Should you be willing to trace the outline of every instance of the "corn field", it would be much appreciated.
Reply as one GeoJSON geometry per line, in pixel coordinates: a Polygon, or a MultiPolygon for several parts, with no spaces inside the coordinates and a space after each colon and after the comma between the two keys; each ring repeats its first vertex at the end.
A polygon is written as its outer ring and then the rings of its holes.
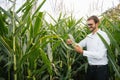
{"type": "MultiPolygon", "coordinates": [[[[44,1],[38,6],[34,12],[32,12],[32,10],[34,6],[35,0],[26,0],[26,1],[16,12],[15,9],[15,4],[13,1],[13,6],[8,10],[6,10],[1,7],[0,8],[0,80],[85,80],[85,75],[87,68],[87,58],[82,56],[83,55],[79,54],[73,50],[72,46],[67,46],[66,41],[69,37],[70,34],[74,38],[75,42],[78,42],[83,39],[86,35],[90,33],[84,22],[84,18],[79,18],[81,19],[77,20],[71,15],[72,16],[67,16],[61,13],[58,19],[54,19],[54,17],[49,14],[49,15],[54,23],[48,22],[45,19],[45,15],[49,13],[41,12],[41,8],[44,4],[46,0],[42,0],[44,1]],[[19,15],[17,14],[22,13],[19,15]]],[[[109,79],[112,80],[120,80],[120,69],[118,60],[120,53],[120,14],[118,19],[111,19],[105,15],[101,15],[102,18],[99,27],[100,28],[107,33],[109,37],[111,42],[110,46],[106,44],[106,43],[102,37],[101,38],[105,44],[108,49],[108,53],[109,65],[110,75],[109,79]]]]}

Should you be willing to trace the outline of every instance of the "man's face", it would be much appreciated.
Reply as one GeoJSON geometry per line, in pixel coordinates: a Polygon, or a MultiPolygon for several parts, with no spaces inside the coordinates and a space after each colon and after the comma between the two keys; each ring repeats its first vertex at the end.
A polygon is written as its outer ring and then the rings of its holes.
{"type": "Polygon", "coordinates": [[[94,20],[90,19],[92,20],[88,20],[87,23],[87,25],[90,31],[93,32],[96,28],[98,24],[99,23],[95,23],[94,20]]]}

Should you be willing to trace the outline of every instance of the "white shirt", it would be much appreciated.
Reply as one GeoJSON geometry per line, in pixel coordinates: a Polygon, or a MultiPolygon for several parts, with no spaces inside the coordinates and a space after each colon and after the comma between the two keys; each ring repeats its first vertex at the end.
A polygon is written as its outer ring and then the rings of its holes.
{"type": "Polygon", "coordinates": [[[102,31],[100,29],[95,33],[94,34],[92,33],[88,35],[87,36],[86,38],[79,42],[79,45],[82,47],[86,47],[86,49],[88,49],[83,51],[83,56],[86,56],[88,60],[88,63],[91,65],[104,65],[108,64],[107,53],[107,49],[101,39],[98,35],[97,33],[98,33],[106,40],[109,45],[110,43],[110,41],[106,33],[102,31]]]}

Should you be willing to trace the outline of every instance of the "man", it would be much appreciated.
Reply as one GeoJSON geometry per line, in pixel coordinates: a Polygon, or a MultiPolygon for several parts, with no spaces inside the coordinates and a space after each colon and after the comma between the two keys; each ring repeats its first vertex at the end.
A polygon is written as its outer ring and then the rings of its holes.
{"type": "MultiPolygon", "coordinates": [[[[75,51],[76,51],[81,54],[83,54],[83,56],[86,56],[88,60],[88,67],[87,71],[86,80],[109,80],[108,77],[109,79],[108,72],[108,62],[107,53],[107,49],[101,39],[98,35],[97,33],[98,33],[106,40],[109,45],[110,43],[110,41],[106,33],[102,31],[98,28],[99,22],[99,20],[97,16],[92,16],[87,19],[87,23],[88,27],[91,32],[90,34],[86,36],[87,37],[78,43],[79,44],[74,45],[74,47],[75,51]],[[84,50],[80,47],[86,47],[86,50],[84,50]]],[[[67,44],[73,44],[73,41],[70,39],[68,39],[67,42],[67,44]]]]}

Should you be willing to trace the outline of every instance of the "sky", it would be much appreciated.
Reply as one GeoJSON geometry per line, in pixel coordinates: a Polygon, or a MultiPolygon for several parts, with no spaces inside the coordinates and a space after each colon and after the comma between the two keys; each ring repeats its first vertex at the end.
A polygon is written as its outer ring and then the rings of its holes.
{"type": "Polygon", "coordinates": [[[61,11],[66,14],[69,15],[73,14],[73,16],[77,19],[79,19],[81,17],[95,15],[99,15],[104,12],[108,9],[114,7],[120,3],[120,0],[48,0],[44,5],[42,8],[43,12],[45,10],[49,12],[51,14],[56,17],[58,17],[60,12],[61,11]]]}
{"type": "MultiPolygon", "coordinates": [[[[82,17],[94,15],[100,16],[99,15],[104,12],[108,9],[114,7],[120,3],[120,0],[46,0],[45,4],[42,6],[41,11],[43,11],[47,12],[55,18],[57,18],[58,17],[60,12],[64,13],[62,14],[71,15],[71,14],[77,19],[78,19],[82,17]]],[[[9,1],[10,0],[0,0],[0,6],[6,9],[8,9],[11,5],[9,1]]],[[[16,8],[16,9],[20,7],[23,3],[26,0],[17,0],[16,5],[17,3],[16,8]]],[[[37,6],[38,5],[44,0],[38,0],[37,6]]],[[[46,14],[46,19],[50,20],[49,19],[48,14],[47,16],[46,14]]]]}

